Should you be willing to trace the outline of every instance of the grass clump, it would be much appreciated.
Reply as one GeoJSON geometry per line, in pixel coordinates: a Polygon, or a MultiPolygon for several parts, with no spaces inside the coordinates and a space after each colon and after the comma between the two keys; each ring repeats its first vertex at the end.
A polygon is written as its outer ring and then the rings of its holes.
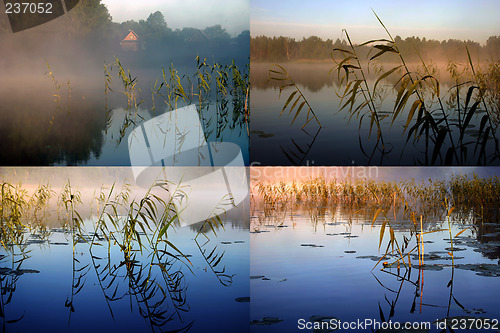
{"type": "MultiPolygon", "coordinates": [[[[335,63],[330,72],[336,73],[336,78],[339,82],[339,89],[336,93],[340,99],[339,112],[346,112],[348,121],[355,119],[359,122],[359,142],[361,151],[367,159],[368,164],[383,164],[393,150],[394,144],[388,140],[389,127],[401,126],[401,135],[405,138],[401,154],[405,153],[409,146],[413,146],[413,160],[415,164],[432,165],[486,165],[500,162],[500,152],[498,134],[500,95],[500,62],[492,61],[483,67],[474,63],[466,42],[464,52],[467,56],[467,63],[460,65],[453,61],[449,63],[447,69],[454,83],[448,91],[444,91],[436,67],[424,60],[415,48],[420,62],[414,69],[404,58],[397,40],[393,37],[380,18],[375,14],[387,34],[387,38],[372,40],[354,46],[347,30],[343,30],[348,41],[343,47],[335,47],[332,52],[332,59],[335,63]],[[388,94],[383,86],[390,84],[396,97],[391,110],[384,110],[381,103],[388,94]],[[387,70],[376,62],[387,56],[396,63],[387,70]],[[364,59],[365,50],[369,46],[368,59],[364,59]],[[374,135],[375,141],[369,142],[374,135]]],[[[302,110],[307,110],[307,116],[303,128],[313,119],[320,125],[320,121],[316,116],[310,103],[287,72],[279,64],[269,70],[270,80],[280,81],[280,96],[283,89],[291,87],[292,91],[282,108],[281,113],[288,109],[290,114],[294,114],[292,125],[302,110]]]]}

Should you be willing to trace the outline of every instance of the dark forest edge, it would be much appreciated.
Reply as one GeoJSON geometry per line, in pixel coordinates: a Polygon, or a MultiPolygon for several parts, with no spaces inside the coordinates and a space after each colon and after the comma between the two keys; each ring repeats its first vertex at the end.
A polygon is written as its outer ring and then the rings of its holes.
{"type": "MultiPolygon", "coordinates": [[[[250,38],[250,55],[253,62],[279,62],[309,60],[314,61],[327,60],[331,60],[331,55],[332,49],[344,49],[349,46],[348,41],[337,39],[334,41],[331,39],[324,40],[316,36],[312,36],[298,40],[288,37],[281,36],[277,37],[258,36],[250,38]]],[[[440,41],[417,37],[408,37],[404,39],[396,35],[394,39],[399,47],[402,55],[409,62],[420,62],[419,55],[414,51],[419,49],[420,55],[424,58],[443,59],[445,62],[450,60],[461,61],[467,61],[465,49],[466,45],[474,58],[493,60],[498,60],[500,53],[500,36],[492,36],[488,38],[485,45],[469,40],[465,42],[460,40],[452,39],[440,41]]],[[[359,58],[366,58],[370,50],[370,46],[359,46],[358,51],[359,58]]],[[[383,61],[388,62],[397,61],[396,56],[392,57],[386,57],[383,61]]]]}

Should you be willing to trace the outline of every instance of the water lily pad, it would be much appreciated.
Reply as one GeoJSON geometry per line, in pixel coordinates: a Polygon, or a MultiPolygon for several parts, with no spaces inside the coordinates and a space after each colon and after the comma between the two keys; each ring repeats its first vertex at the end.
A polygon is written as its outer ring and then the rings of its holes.
{"type": "Polygon", "coordinates": [[[383,262],[382,264],[384,268],[396,268],[398,267],[398,263],[396,262],[388,263],[390,262],[383,262]]]}
{"type": "Polygon", "coordinates": [[[236,300],[234,301],[241,303],[245,303],[250,302],[250,297],[239,297],[234,299],[236,300]]]}
{"type": "Polygon", "coordinates": [[[262,133],[264,134],[259,134],[258,137],[263,138],[269,138],[274,136],[276,134],[270,133],[262,133]]]}
{"type": "Polygon", "coordinates": [[[471,309],[463,309],[463,311],[469,314],[483,314],[487,312],[485,310],[480,308],[481,309],[477,309],[473,308],[471,309]]]}
{"type": "Polygon", "coordinates": [[[228,241],[221,241],[221,244],[227,244],[225,245],[229,244],[232,244],[232,242],[228,241]]]}
{"type": "Polygon", "coordinates": [[[429,254],[439,255],[440,254],[448,254],[448,253],[450,250],[446,251],[429,251],[429,254]]]}
{"type": "Polygon", "coordinates": [[[337,318],[332,316],[324,316],[318,315],[314,315],[309,318],[309,319],[311,322],[318,321],[327,321],[334,320],[339,321],[341,320],[337,318]]]}
{"type": "Polygon", "coordinates": [[[467,248],[453,247],[454,248],[449,247],[447,248],[445,248],[445,250],[450,251],[455,251],[453,252],[460,251],[465,251],[466,249],[467,248]]]}
{"type": "Polygon", "coordinates": [[[51,229],[51,232],[56,233],[69,233],[70,231],[65,229],[59,228],[55,228],[51,229]]]}
{"type": "Polygon", "coordinates": [[[345,250],[344,253],[356,253],[356,251],[352,250],[345,250]]]}
{"type": "Polygon", "coordinates": [[[244,242],[246,241],[239,240],[233,242],[236,244],[246,243],[244,242]]]}
{"type": "Polygon", "coordinates": [[[376,256],[371,256],[371,260],[374,261],[378,261],[382,259],[382,257],[376,256]]]}
{"type": "Polygon", "coordinates": [[[440,265],[435,265],[426,264],[422,265],[417,265],[413,266],[415,267],[422,270],[439,271],[443,270],[443,267],[440,265]]]}
{"type": "MultiPolygon", "coordinates": [[[[436,252],[426,254],[425,253],[423,257],[424,261],[428,261],[447,260],[452,260],[452,258],[449,254],[445,253],[447,254],[443,256],[438,255],[436,250],[436,252]]],[[[412,254],[412,260],[414,260],[418,261],[420,259],[419,258],[418,254],[414,254],[413,256],[412,254]]],[[[465,257],[454,256],[453,259],[455,260],[459,260],[464,258],[465,257]]]]}
{"type": "Polygon", "coordinates": [[[301,246],[306,247],[324,247],[324,245],[310,244],[301,244],[301,246]]]}
{"type": "Polygon", "coordinates": [[[476,248],[472,250],[475,252],[477,252],[485,254],[494,254],[496,253],[495,249],[481,248],[476,248]]]}
{"type": "Polygon", "coordinates": [[[364,255],[366,256],[358,256],[355,258],[360,259],[368,259],[377,260],[377,261],[381,258],[377,256],[368,255],[364,255]]]}
{"type": "Polygon", "coordinates": [[[40,273],[40,271],[32,269],[13,269],[5,267],[0,267],[0,276],[3,275],[15,275],[17,276],[29,273],[40,273]]]}
{"type": "Polygon", "coordinates": [[[347,235],[343,237],[346,238],[356,238],[360,236],[355,235],[347,235]]]}
{"type": "Polygon", "coordinates": [[[491,277],[500,277],[500,267],[499,265],[491,264],[456,264],[454,267],[458,269],[469,270],[476,272],[476,275],[480,276],[491,277]]]}
{"type": "Polygon", "coordinates": [[[265,277],[264,275],[252,275],[254,276],[250,276],[251,281],[253,279],[261,279],[265,277]]]}
{"type": "Polygon", "coordinates": [[[37,244],[44,244],[48,241],[47,240],[31,239],[26,241],[26,245],[37,244]]]}
{"type": "Polygon", "coordinates": [[[255,320],[251,321],[250,325],[271,325],[276,324],[283,321],[284,320],[276,317],[263,317],[263,318],[259,320],[255,320]]]}
{"type": "Polygon", "coordinates": [[[263,231],[259,230],[254,230],[256,231],[252,231],[249,233],[255,234],[262,233],[266,233],[271,232],[266,230],[263,231]]]}
{"type": "Polygon", "coordinates": [[[328,233],[325,235],[330,236],[336,236],[340,234],[336,233],[328,233]]]}
{"type": "Polygon", "coordinates": [[[493,232],[495,233],[490,233],[484,234],[481,236],[486,237],[496,237],[500,235],[500,232],[493,232]]]}

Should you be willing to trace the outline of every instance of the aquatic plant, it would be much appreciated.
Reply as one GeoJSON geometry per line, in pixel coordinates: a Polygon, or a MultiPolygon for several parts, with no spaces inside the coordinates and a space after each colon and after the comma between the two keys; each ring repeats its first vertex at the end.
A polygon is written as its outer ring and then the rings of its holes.
{"type": "Polygon", "coordinates": [[[314,119],[321,129],[321,124],[315,113],[299,87],[293,79],[282,66],[275,64],[274,67],[269,70],[269,79],[282,82],[279,89],[279,95],[281,98],[281,94],[284,89],[289,88],[293,90],[288,97],[281,111],[280,116],[289,106],[288,113],[291,114],[295,109],[295,114],[292,120],[291,125],[293,124],[305,106],[306,112],[306,119],[302,127],[303,130],[309,122],[314,119]],[[293,100],[293,104],[289,104],[292,102],[293,100]]]}
{"type": "MultiPolygon", "coordinates": [[[[256,182],[251,186],[255,205],[262,206],[264,217],[286,216],[288,208],[298,204],[309,210],[311,217],[320,215],[320,209],[325,207],[334,212],[337,206],[350,207],[356,211],[366,210],[371,215],[372,227],[376,222],[380,223],[379,249],[386,234],[389,238],[385,253],[396,251],[399,255],[395,257],[393,263],[387,263],[388,267],[401,264],[411,266],[410,254],[417,253],[419,265],[423,265],[424,251],[424,238],[426,234],[446,230],[450,232],[452,223],[473,219],[474,223],[481,222],[496,212],[494,207],[499,206],[500,184],[498,177],[480,178],[474,174],[470,176],[464,175],[451,177],[447,180],[425,180],[418,182],[410,179],[397,182],[378,181],[362,179],[340,179],[309,178],[296,181],[256,182]],[[392,224],[399,219],[407,220],[409,235],[399,242],[395,237],[395,230],[392,224]],[[446,220],[449,229],[428,229],[430,219],[446,220]]],[[[451,242],[468,228],[455,235],[450,235],[451,242]]],[[[377,264],[381,263],[386,256],[382,256],[377,264]]]]}
{"type": "MultiPolygon", "coordinates": [[[[335,68],[340,78],[340,73],[344,73],[341,79],[342,91],[341,96],[342,110],[348,106],[350,117],[354,116],[360,120],[360,127],[365,115],[369,115],[371,132],[374,123],[377,128],[377,140],[374,147],[381,152],[381,162],[387,150],[383,141],[379,112],[373,103],[372,92],[376,91],[378,83],[397,74],[394,87],[398,91],[391,117],[391,126],[402,115],[408,103],[412,103],[403,128],[403,134],[407,134],[406,145],[411,139],[415,143],[425,139],[425,158],[422,164],[436,164],[439,159],[439,164],[468,164],[471,156],[477,157],[476,164],[486,164],[499,158],[498,141],[495,134],[497,129],[492,120],[490,105],[484,98],[487,89],[486,85],[481,85],[481,76],[476,70],[467,46],[465,46],[472,75],[469,81],[460,82],[454,70],[456,84],[451,90],[468,87],[463,110],[460,104],[460,96],[456,96],[458,123],[451,124],[449,110],[445,107],[441,94],[439,81],[420,56],[423,73],[410,70],[398,47],[396,42],[379,17],[374,13],[390,39],[372,40],[359,45],[373,45],[370,52],[376,53],[370,57],[369,62],[387,53],[397,54],[400,64],[381,74],[374,83],[373,88],[369,86],[359,58],[355,53],[356,47],[351,43],[348,33],[344,30],[349,41],[350,49],[335,49],[334,52],[340,52],[343,56],[343,60],[337,63],[335,68]],[[481,110],[485,112],[481,119],[476,141],[464,141],[464,137],[473,116],[478,114],[481,110]],[[491,152],[487,153],[486,149],[488,142],[493,142],[494,146],[491,152]],[[363,101],[354,108],[359,96],[363,96],[363,101]],[[427,88],[431,91],[431,97],[425,97],[427,88]],[[471,155],[469,147],[474,147],[474,151],[471,155]],[[349,81],[349,73],[354,79],[349,81]],[[368,105],[368,113],[364,111],[368,105]],[[365,89],[359,89],[362,84],[365,89]],[[458,133],[452,129],[458,128],[458,133]]],[[[369,162],[373,158],[375,150],[369,156],[369,162]]]]}
{"type": "MultiPolygon", "coordinates": [[[[45,225],[45,220],[50,218],[45,211],[50,200],[55,201],[57,209],[56,216],[61,226],[58,230],[71,237],[72,255],[72,278],[71,289],[64,304],[68,311],[68,327],[71,322],[72,315],[78,308],[78,300],[89,274],[94,273],[111,315],[113,318],[113,303],[128,297],[134,299],[140,315],[144,317],[153,331],[163,331],[167,325],[175,319],[182,321],[182,313],[189,311],[186,270],[194,274],[189,256],[183,253],[170,236],[179,219],[179,201],[185,200],[186,194],[180,186],[158,179],[142,197],[131,199],[130,184],[124,184],[120,190],[113,183],[109,188],[103,187],[91,203],[96,217],[89,220],[82,218],[78,211],[83,204],[81,189],[74,187],[69,180],[62,187],[57,196],[48,184],[41,184],[31,194],[20,185],[16,186],[6,182],[2,184],[0,212],[0,242],[8,256],[0,255],[0,260],[8,257],[12,262],[12,270],[19,270],[24,260],[29,258],[29,244],[47,244],[50,233],[45,225]],[[115,246],[120,249],[121,255],[110,249],[115,246]],[[88,251],[89,256],[82,258],[84,251],[88,251]]],[[[224,253],[219,250],[217,245],[210,247],[219,229],[224,229],[221,216],[214,215],[201,223],[194,239],[201,256],[217,280],[224,286],[230,286],[234,275],[227,272],[224,262],[224,253]],[[198,240],[202,235],[207,241],[202,243],[198,240]]],[[[23,271],[18,274],[0,274],[2,289],[0,305],[3,315],[12,295],[12,291],[7,301],[2,297],[10,285],[14,285],[23,271]]],[[[228,194],[213,211],[220,212],[232,205],[232,197],[228,194]]],[[[4,315],[4,325],[16,323],[24,317],[9,319],[4,315]]],[[[192,323],[183,323],[180,331],[188,330],[192,323]]]]}
{"type": "MultiPolygon", "coordinates": [[[[470,232],[480,240],[484,220],[498,225],[499,219],[498,210],[500,206],[499,195],[500,185],[498,177],[481,178],[474,174],[452,176],[446,179],[416,181],[412,179],[388,182],[365,179],[306,178],[288,181],[254,181],[251,187],[254,193],[253,233],[261,233],[261,227],[268,228],[275,226],[278,233],[280,224],[275,219],[289,220],[288,226],[295,227],[294,216],[299,215],[306,217],[315,232],[327,232],[326,226],[340,223],[346,227],[347,232],[352,224],[350,213],[358,216],[360,224],[378,228],[376,240],[379,251],[378,255],[369,257],[376,262],[372,270],[373,277],[384,290],[384,295],[378,304],[378,312],[381,322],[395,321],[399,308],[407,306],[410,314],[424,311],[425,306],[443,310],[442,316],[447,319],[454,308],[469,313],[454,285],[455,269],[473,269],[487,276],[498,276],[496,266],[492,269],[478,265],[461,265],[456,263],[455,251],[462,250],[455,245],[459,239],[463,243],[464,232],[470,232]],[[450,293],[446,303],[436,304],[432,301],[424,300],[425,274],[427,270],[442,270],[443,266],[451,268],[450,277],[441,287],[450,293]],[[429,235],[437,232],[449,235],[448,243],[442,256],[426,249],[429,235]],[[428,260],[447,260],[452,265],[429,264],[428,260]],[[409,291],[411,296],[409,304],[401,301],[409,291]],[[380,278],[381,273],[386,277],[380,278]]],[[[323,247],[323,245],[303,244],[301,246],[323,247]]],[[[437,289],[433,282],[433,292],[437,289]]],[[[338,235],[325,233],[329,236],[338,235]]]]}
{"type": "MultiPolygon", "coordinates": [[[[466,43],[464,48],[468,61],[463,70],[459,69],[456,63],[451,62],[447,68],[455,84],[448,92],[442,93],[437,69],[425,61],[415,49],[421,63],[413,70],[403,56],[397,42],[377,14],[373,12],[389,38],[371,40],[355,46],[347,30],[343,30],[347,40],[346,46],[333,48],[331,57],[335,64],[330,73],[334,72],[339,83],[339,89],[336,93],[340,99],[339,112],[346,112],[349,122],[356,118],[359,122],[358,133],[361,152],[366,156],[368,164],[383,164],[388,155],[393,151],[393,145],[384,138],[389,128],[401,124],[402,136],[407,136],[401,154],[411,145],[415,146],[414,163],[428,165],[486,165],[490,163],[498,163],[500,156],[498,137],[499,75],[500,62],[492,62],[482,67],[472,61],[472,57],[466,43]],[[390,83],[396,95],[392,110],[387,113],[378,101],[384,99],[382,82],[390,83]],[[398,63],[387,71],[382,66],[378,66],[376,62],[385,56],[394,58],[398,63]],[[367,62],[358,51],[367,47],[370,47],[367,62]],[[477,121],[478,132],[470,133],[470,129],[477,121]],[[377,76],[373,84],[370,77],[373,73],[377,76]],[[373,133],[376,137],[374,142],[369,142],[373,133]]],[[[293,124],[304,107],[308,109],[303,128],[313,119],[320,124],[307,99],[293,79],[281,65],[275,65],[269,69],[269,79],[280,82],[280,96],[284,89],[291,87],[292,90],[281,111],[281,115],[287,108],[291,114],[294,110],[293,124]]],[[[293,163],[297,160],[284,152],[288,159],[293,163]]]]}
{"type": "MultiPolygon", "coordinates": [[[[48,130],[50,130],[55,120],[57,114],[62,111],[62,84],[56,79],[54,74],[52,71],[48,62],[46,64],[48,71],[44,73],[49,77],[52,82],[54,86],[55,92],[53,95],[53,101],[56,102],[56,107],[49,121],[49,125],[48,130]]],[[[69,114],[71,112],[72,90],[70,80],[68,80],[67,82],[68,96],[66,109],[69,114]]]]}
{"type": "MultiPolygon", "coordinates": [[[[151,88],[151,110],[154,114],[158,108],[158,101],[165,106],[167,111],[174,110],[183,106],[195,103],[197,107],[207,140],[213,134],[217,140],[222,141],[224,129],[228,127],[232,128],[243,127],[249,136],[249,105],[248,101],[249,95],[249,76],[248,69],[242,72],[233,61],[231,65],[222,65],[218,63],[208,64],[206,59],[196,57],[195,61],[196,71],[191,75],[180,73],[172,62],[168,68],[161,67],[161,80],[154,83],[151,88]]],[[[108,93],[113,92],[112,85],[113,80],[111,73],[114,67],[118,69],[118,75],[123,87],[122,93],[127,97],[127,106],[124,110],[124,121],[120,128],[117,144],[121,143],[130,126],[137,126],[147,118],[139,107],[145,100],[140,97],[142,92],[138,85],[138,78],[132,75],[130,69],[124,68],[120,61],[117,57],[114,63],[104,65],[106,110],[106,130],[111,126],[112,110],[108,104],[108,93]]]]}

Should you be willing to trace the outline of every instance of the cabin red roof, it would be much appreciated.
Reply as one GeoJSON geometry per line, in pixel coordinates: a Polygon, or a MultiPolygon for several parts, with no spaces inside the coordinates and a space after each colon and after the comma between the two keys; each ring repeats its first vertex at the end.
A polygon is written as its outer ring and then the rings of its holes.
{"type": "Polygon", "coordinates": [[[135,32],[131,30],[130,29],[128,35],[124,38],[122,42],[136,42],[140,39],[139,38],[135,32]]]}

